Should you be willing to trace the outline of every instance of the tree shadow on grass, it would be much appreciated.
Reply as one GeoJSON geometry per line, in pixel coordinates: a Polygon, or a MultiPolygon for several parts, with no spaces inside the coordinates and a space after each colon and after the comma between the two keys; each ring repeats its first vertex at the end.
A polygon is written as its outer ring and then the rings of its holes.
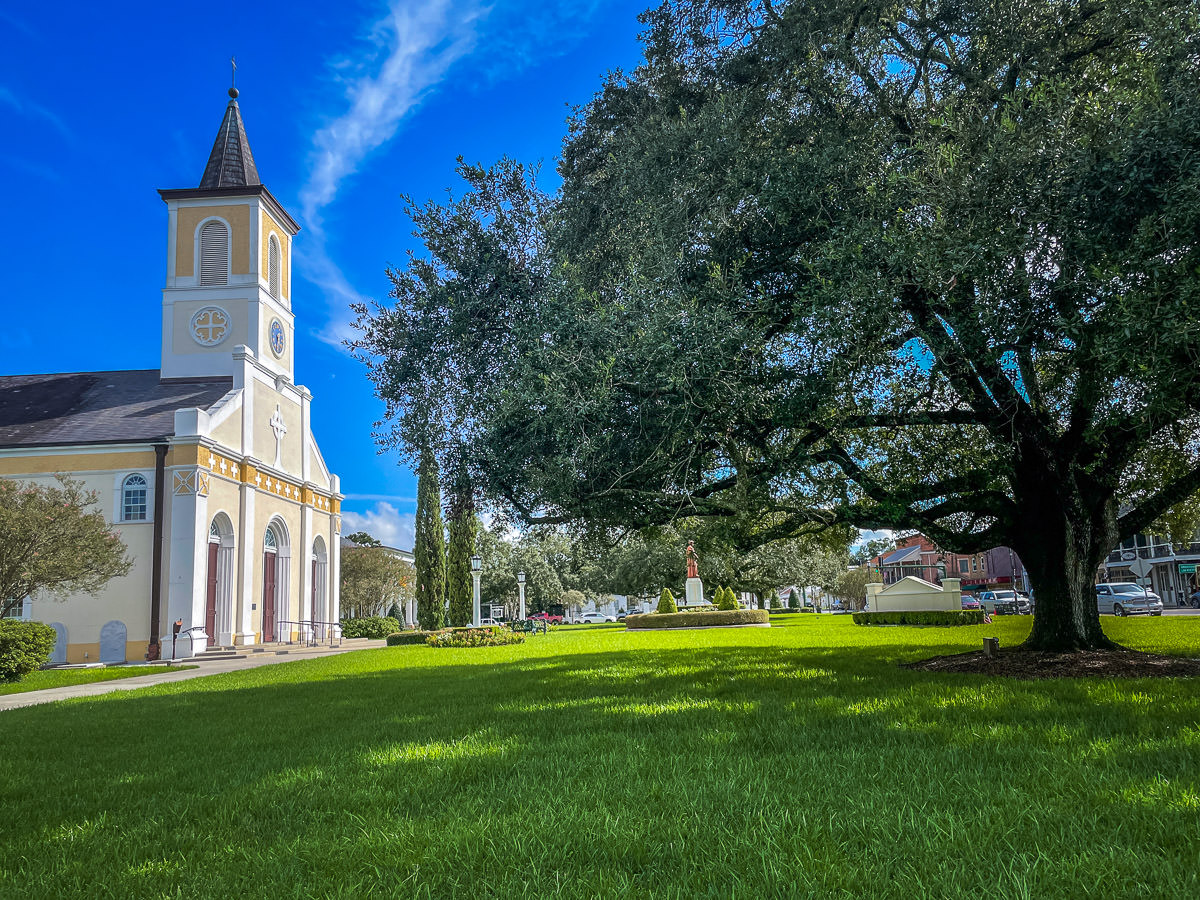
{"type": "Polygon", "coordinates": [[[259,886],[331,883],[400,891],[403,885],[495,884],[500,896],[538,880],[538,867],[557,866],[579,897],[647,885],[731,884],[730,860],[766,844],[789,878],[813,877],[813,865],[848,892],[863,887],[884,859],[863,860],[864,847],[917,853],[939,829],[968,842],[976,829],[990,829],[991,852],[1020,852],[1023,833],[1049,834],[1064,851],[1077,849],[1080,806],[1121,833],[1134,823],[1161,835],[1197,836],[1194,806],[1200,699],[1186,682],[1093,682],[1043,684],[932,676],[894,668],[914,647],[901,642],[846,649],[739,645],[669,649],[638,648],[467,664],[435,662],[424,647],[379,651],[366,672],[333,658],[177,685],[155,693],[8,712],[0,738],[0,796],[8,813],[0,834],[3,877],[59,890],[102,868],[118,895],[136,896],[164,875],[191,897],[239,891],[249,870],[259,886]],[[897,812],[918,807],[922,815],[892,822],[897,812]],[[814,836],[825,843],[819,855],[807,848],[814,836]],[[698,857],[696,835],[707,835],[698,857]]]}

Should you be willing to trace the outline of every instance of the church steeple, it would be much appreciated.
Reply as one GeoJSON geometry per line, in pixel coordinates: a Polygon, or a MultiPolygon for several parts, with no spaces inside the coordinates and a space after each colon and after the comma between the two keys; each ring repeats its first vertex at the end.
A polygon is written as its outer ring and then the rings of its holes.
{"type": "Polygon", "coordinates": [[[240,372],[249,358],[256,369],[290,379],[293,371],[292,340],[294,329],[291,299],[291,242],[300,227],[260,181],[238,105],[236,88],[231,87],[223,119],[198,188],[159,190],[168,208],[168,245],[167,276],[163,294],[162,378],[205,377],[240,372]]]}
{"type": "Polygon", "coordinates": [[[229,91],[230,99],[198,189],[213,189],[248,186],[261,184],[237,102],[238,90],[231,87],[229,91]]]}

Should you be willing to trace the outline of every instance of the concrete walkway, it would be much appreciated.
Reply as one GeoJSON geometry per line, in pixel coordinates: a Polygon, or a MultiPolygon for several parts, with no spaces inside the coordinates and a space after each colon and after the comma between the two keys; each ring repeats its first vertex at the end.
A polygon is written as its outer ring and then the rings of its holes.
{"type": "Polygon", "coordinates": [[[81,697],[96,696],[121,691],[131,691],[144,687],[300,660],[335,655],[358,650],[383,648],[386,643],[382,640],[351,639],[343,641],[341,648],[320,647],[314,648],[281,646],[280,652],[270,649],[260,652],[250,652],[243,658],[192,659],[179,661],[181,665],[193,665],[197,668],[164,672],[109,681],[87,683],[0,696],[0,711],[81,697]]]}

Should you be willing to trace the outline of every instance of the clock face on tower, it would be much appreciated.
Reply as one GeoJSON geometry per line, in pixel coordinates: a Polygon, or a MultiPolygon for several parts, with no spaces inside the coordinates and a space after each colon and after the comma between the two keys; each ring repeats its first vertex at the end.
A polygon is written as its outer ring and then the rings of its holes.
{"type": "Polygon", "coordinates": [[[281,323],[278,319],[273,319],[270,324],[269,329],[269,344],[272,351],[276,357],[282,357],[286,344],[286,339],[284,329],[281,323]]]}

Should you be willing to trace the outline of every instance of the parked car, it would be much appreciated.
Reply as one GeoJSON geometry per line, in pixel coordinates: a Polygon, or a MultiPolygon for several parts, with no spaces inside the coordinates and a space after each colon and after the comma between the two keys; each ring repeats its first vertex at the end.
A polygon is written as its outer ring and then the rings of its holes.
{"type": "Polygon", "coordinates": [[[484,627],[497,626],[503,624],[495,619],[490,617],[481,619],[480,625],[484,627]]]}
{"type": "Polygon", "coordinates": [[[1100,613],[1121,616],[1136,614],[1162,615],[1163,605],[1160,597],[1154,591],[1148,591],[1135,583],[1105,583],[1096,585],[1097,602],[1100,613]]]}
{"type": "Polygon", "coordinates": [[[961,595],[961,608],[964,610],[977,610],[981,609],[981,604],[979,599],[972,594],[966,593],[961,595]]]}
{"type": "Polygon", "coordinates": [[[543,612],[539,613],[535,613],[527,618],[545,622],[549,625],[559,625],[563,623],[564,619],[561,615],[553,615],[543,612]]]}
{"type": "Polygon", "coordinates": [[[616,617],[597,612],[587,612],[579,616],[574,620],[576,624],[598,624],[616,622],[616,617]]]}
{"type": "Polygon", "coordinates": [[[1016,594],[1015,590],[983,590],[979,595],[979,605],[995,616],[1028,616],[1032,609],[1029,601],[1016,594]]]}
{"type": "Polygon", "coordinates": [[[1200,609],[1200,589],[1189,596],[1188,604],[1195,609],[1200,609]]]}

